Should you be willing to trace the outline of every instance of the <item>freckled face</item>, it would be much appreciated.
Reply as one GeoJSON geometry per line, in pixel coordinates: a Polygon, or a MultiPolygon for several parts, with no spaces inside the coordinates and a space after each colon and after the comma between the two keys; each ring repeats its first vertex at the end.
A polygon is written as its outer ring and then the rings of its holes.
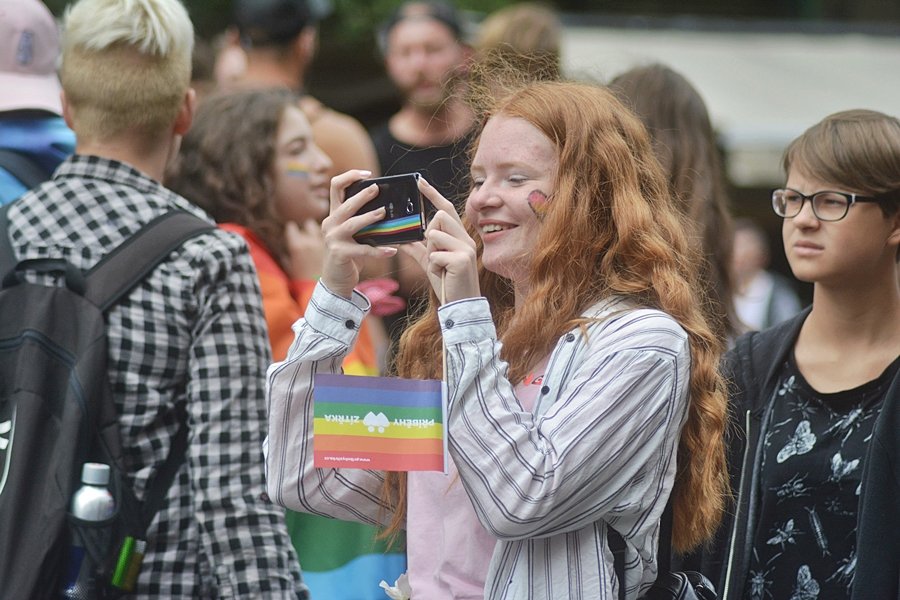
{"type": "Polygon", "coordinates": [[[485,247],[481,259],[486,269],[516,282],[527,283],[528,260],[539,231],[541,215],[555,187],[555,178],[558,165],[557,149],[543,133],[524,119],[501,115],[491,117],[484,128],[471,167],[473,187],[466,204],[466,216],[476,227],[485,247]]]}
{"type": "Polygon", "coordinates": [[[313,141],[311,129],[308,119],[300,109],[294,106],[288,106],[282,116],[276,138],[276,147],[273,168],[273,179],[275,183],[275,208],[280,217],[286,221],[292,220],[300,224],[309,219],[320,221],[329,213],[329,190],[330,182],[328,174],[332,164],[329,158],[313,141]]]}

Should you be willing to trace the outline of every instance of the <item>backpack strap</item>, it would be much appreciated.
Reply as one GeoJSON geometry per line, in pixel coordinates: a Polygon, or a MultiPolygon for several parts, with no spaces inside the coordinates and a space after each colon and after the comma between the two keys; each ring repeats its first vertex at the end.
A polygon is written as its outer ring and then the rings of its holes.
{"type": "Polygon", "coordinates": [[[657,556],[658,572],[668,572],[672,570],[671,559],[672,535],[673,521],[673,510],[672,497],[670,496],[661,519],[657,556]]]}
{"type": "Polygon", "coordinates": [[[31,189],[50,178],[51,173],[49,173],[29,157],[19,152],[7,149],[0,149],[0,166],[6,170],[22,183],[24,187],[31,189]]]}
{"type": "Polygon", "coordinates": [[[17,263],[16,256],[9,237],[9,227],[8,212],[13,203],[9,203],[4,206],[0,207],[0,281],[9,272],[14,268],[17,263]]]}
{"type": "Polygon", "coordinates": [[[187,408],[183,403],[176,406],[180,425],[173,439],[167,456],[165,460],[155,473],[145,492],[140,515],[142,532],[146,532],[156,514],[162,506],[179,468],[184,463],[188,445],[188,434],[189,430],[187,408]]]}
{"type": "Polygon", "coordinates": [[[625,591],[625,558],[626,544],[621,534],[613,528],[607,523],[607,539],[608,545],[614,557],[614,569],[618,583],[618,600],[625,600],[626,596],[625,591]]]}
{"type": "Polygon", "coordinates": [[[41,273],[61,273],[65,275],[65,282],[68,288],[79,294],[84,294],[85,284],[82,272],[63,259],[42,258],[18,260],[11,242],[9,231],[9,212],[15,201],[0,207],[0,290],[25,281],[18,269],[28,270],[41,273]]]}
{"type": "MultiPolygon", "coordinates": [[[[187,240],[199,233],[216,229],[214,225],[184,210],[173,210],[154,219],[101,259],[86,275],[87,288],[84,296],[105,312],[147,277],[149,273],[187,240]]],[[[180,426],[173,439],[167,457],[154,475],[145,492],[139,515],[135,515],[140,532],[145,532],[163,503],[186,454],[189,428],[187,410],[182,403],[176,406],[180,426]]],[[[124,486],[123,492],[133,496],[131,490],[124,486]]]]}
{"type": "MultiPolygon", "coordinates": [[[[215,226],[192,214],[182,210],[173,210],[152,220],[130,238],[99,261],[87,274],[87,289],[84,295],[104,312],[135,287],[163,260],[188,239],[204,231],[213,230],[215,226]]],[[[18,264],[9,236],[8,212],[13,203],[0,207],[0,280],[18,264]]]]}
{"type": "Polygon", "coordinates": [[[87,274],[87,289],[84,296],[95,304],[104,312],[145,279],[147,275],[185,241],[201,232],[215,229],[214,225],[192,214],[182,210],[173,210],[158,217],[146,224],[143,228],[101,259],[87,274]]]}

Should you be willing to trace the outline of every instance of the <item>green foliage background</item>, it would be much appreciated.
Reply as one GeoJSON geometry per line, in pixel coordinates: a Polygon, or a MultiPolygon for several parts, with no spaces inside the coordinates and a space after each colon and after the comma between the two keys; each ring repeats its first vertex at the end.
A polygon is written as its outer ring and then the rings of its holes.
{"type": "MultiPolygon", "coordinates": [[[[397,103],[393,88],[384,75],[383,64],[376,48],[374,33],[378,26],[403,0],[332,0],[333,11],[320,25],[319,50],[306,81],[308,91],[333,108],[352,114],[368,125],[381,121],[396,109],[397,103]]],[[[182,0],[188,9],[198,36],[210,41],[232,24],[232,0],[182,0]]],[[[491,11],[514,2],[514,0],[455,0],[454,4],[477,20],[491,11]]],[[[55,15],[61,16],[72,0],[43,0],[55,15]]]]}
{"type": "MultiPolygon", "coordinates": [[[[322,26],[341,42],[353,44],[365,38],[370,40],[375,26],[402,2],[395,0],[332,0],[334,11],[322,26]]],[[[231,12],[231,0],[183,0],[191,15],[199,36],[210,37],[225,29],[230,24],[231,12]]],[[[514,0],[457,0],[454,4],[462,10],[486,13],[503,6],[514,3],[514,0]]],[[[44,0],[54,14],[61,15],[65,8],[73,0],[44,0]]]]}

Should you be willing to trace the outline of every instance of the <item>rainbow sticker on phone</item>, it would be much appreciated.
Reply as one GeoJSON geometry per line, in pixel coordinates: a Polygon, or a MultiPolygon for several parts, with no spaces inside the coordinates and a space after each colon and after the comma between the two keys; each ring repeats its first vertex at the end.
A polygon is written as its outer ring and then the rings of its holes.
{"type": "Polygon", "coordinates": [[[426,222],[423,198],[418,188],[419,173],[410,173],[364,180],[352,184],[346,189],[345,198],[351,197],[371,185],[377,185],[379,189],[378,196],[363,206],[357,214],[361,214],[385,207],[385,219],[361,229],[353,236],[357,242],[375,246],[397,244],[423,240],[426,222]]]}

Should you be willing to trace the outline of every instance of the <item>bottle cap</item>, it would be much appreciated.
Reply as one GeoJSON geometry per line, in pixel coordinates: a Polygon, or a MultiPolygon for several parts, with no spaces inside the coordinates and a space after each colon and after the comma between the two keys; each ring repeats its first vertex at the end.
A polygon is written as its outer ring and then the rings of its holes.
{"type": "Polygon", "coordinates": [[[104,486],[108,484],[110,475],[110,468],[108,465],[101,463],[89,463],[91,462],[83,464],[82,477],[82,482],[86,484],[104,486]]]}

